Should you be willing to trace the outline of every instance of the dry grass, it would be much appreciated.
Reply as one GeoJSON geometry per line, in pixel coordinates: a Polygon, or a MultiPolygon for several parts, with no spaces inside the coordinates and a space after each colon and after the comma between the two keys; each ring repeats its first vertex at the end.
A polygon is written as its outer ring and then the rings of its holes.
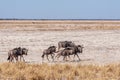
{"type": "Polygon", "coordinates": [[[92,65],[80,65],[80,64],[75,66],[66,64],[56,64],[52,65],[46,64],[33,64],[17,63],[1,63],[0,66],[0,80],[8,80],[6,79],[11,80],[119,80],[120,78],[120,64],[114,64],[102,66],[92,65]]]}
{"type": "Polygon", "coordinates": [[[0,20],[0,28],[10,28],[21,27],[25,28],[25,27],[29,28],[33,27],[37,29],[38,30],[42,30],[47,31],[45,30],[50,30],[55,31],[53,30],[57,31],[55,30],[59,31],[70,30],[111,30],[120,29],[120,21],[89,21],[91,20],[85,21],[80,20],[76,21],[68,20],[64,21],[63,19],[63,21],[59,20],[60,21],[52,20],[54,21],[44,20],[46,21],[42,20],[44,21],[40,20],[0,20]]]}

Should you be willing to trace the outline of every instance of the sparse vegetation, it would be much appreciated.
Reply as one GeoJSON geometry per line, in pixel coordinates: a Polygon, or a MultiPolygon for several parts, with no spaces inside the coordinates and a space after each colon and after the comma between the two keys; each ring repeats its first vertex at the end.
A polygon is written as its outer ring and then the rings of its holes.
{"type": "Polygon", "coordinates": [[[47,64],[34,64],[18,63],[1,63],[0,66],[0,79],[4,79],[7,80],[5,79],[16,80],[116,80],[120,79],[120,64],[114,64],[102,66],[94,65],[83,65],[77,64],[79,65],[62,64],[51,64],[53,65],[47,64]]]}
{"type": "Polygon", "coordinates": [[[83,20],[64,20],[66,21],[62,20],[64,21],[60,20],[56,21],[57,20],[44,20],[46,21],[42,20],[44,21],[40,20],[0,20],[0,28],[8,28],[23,27],[23,28],[27,27],[27,29],[32,27],[38,29],[36,30],[45,31],[49,31],[47,30],[52,31],[57,31],[72,30],[111,30],[120,29],[120,21],[113,21],[107,20],[109,21],[100,20],[96,21],[98,20],[93,21],[95,20],[92,21],[90,20],[83,21],[85,20],[81,21],[83,20]]]}

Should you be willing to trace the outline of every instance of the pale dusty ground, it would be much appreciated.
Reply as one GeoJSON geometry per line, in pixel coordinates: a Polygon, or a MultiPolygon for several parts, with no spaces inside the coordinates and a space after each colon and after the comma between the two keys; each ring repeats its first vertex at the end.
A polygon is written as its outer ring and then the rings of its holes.
{"type": "MultiPolygon", "coordinates": [[[[7,53],[9,50],[19,46],[24,47],[29,49],[28,55],[26,56],[25,57],[26,61],[30,63],[41,63],[41,59],[42,51],[51,45],[53,45],[57,46],[57,43],[60,41],[68,40],[70,41],[74,41],[75,44],[83,44],[85,48],[84,49],[82,54],[79,54],[81,61],[79,62],[71,62],[69,63],[93,64],[103,64],[116,63],[120,63],[120,30],[108,30],[98,31],[100,30],[92,31],[81,31],[83,30],[75,31],[40,31],[33,28],[31,28],[27,29],[27,31],[20,28],[12,28],[10,29],[0,29],[0,62],[7,62],[7,53]]],[[[62,63],[64,62],[59,62],[62,63]]],[[[45,62],[47,62],[46,60],[45,62]]],[[[56,61],[55,63],[57,63],[56,61]]]]}

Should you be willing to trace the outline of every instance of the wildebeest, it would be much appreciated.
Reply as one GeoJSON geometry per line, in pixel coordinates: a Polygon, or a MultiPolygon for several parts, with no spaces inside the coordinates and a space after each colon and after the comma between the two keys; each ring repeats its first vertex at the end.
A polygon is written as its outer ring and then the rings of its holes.
{"type": "Polygon", "coordinates": [[[61,56],[64,56],[63,60],[66,60],[64,59],[68,56],[70,59],[70,55],[74,55],[74,59],[76,55],[77,56],[80,62],[80,59],[78,55],[78,53],[82,53],[83,51],[83,46],[81,45],[77,45],[73,47],[68,47],[60,51],[57,52],[59,53],[55,56],[58,58],[61,56]]]}
{"type": "Polygon", "coordinates": [[[54,52],[56,52],[56,46],[50,46],[49,48],[44,50],[42,56],[41,55],[42,58],[42,62],[43,60],[45,55],[46,55],[48,62],[49,60],[48,55],[51,55],[51,57],[53,60],[54,62],[54,52]]]}
{"type": "Polygon", "coordinates": [[[8,62],[12,62],[14,59],[15,58],[17,62],[18,60],[18,56],[20,56],[20,62],[22,57],[24,62],[25,60],[23,56],[23,55],[27,55],[28,49],[19,47],[20,48],[15,48],[9,51],[8,54],[8,59],[6,59],[10,61],[8,62]]]}
{"type": "Polygon", "coordinates": [[[71,41],[62,41],[58,42],[58,50],[60,50],[60,48],[65,48],[70,47],[74,47],[76,45],[71,41]]]}

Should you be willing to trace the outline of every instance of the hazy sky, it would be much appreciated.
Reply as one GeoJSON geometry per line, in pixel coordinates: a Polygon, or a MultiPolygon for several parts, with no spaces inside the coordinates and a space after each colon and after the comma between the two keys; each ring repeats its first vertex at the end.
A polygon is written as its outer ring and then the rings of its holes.
{"type": "Polygon", "coordinates": [[[11,18],[28,19],[120,19],[120,0],[0,0],[0,18],[11,18]]]}

